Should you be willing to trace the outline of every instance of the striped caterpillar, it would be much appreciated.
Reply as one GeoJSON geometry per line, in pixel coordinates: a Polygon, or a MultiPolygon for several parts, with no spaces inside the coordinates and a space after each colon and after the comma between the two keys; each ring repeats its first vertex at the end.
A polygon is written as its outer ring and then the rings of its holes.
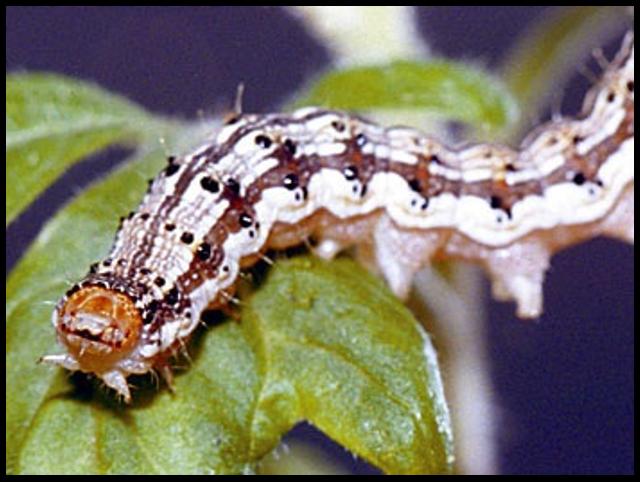
{"type": "Polygon", "coordinates": [[[634,37],[630,33],[599,83],[589,90],[578,118],[554,120],[529,133],[517,151],[500,145],[480,144],[453,150],[411,128],[399,127],[384,128],[346,113],[306,107],[291,114],[237,115],[230,119],[213,140],[181,158],[170,157],[167,167],[153,180],[138,210],[123,218],[109,257],[93,265],[85,278],[72,287],[58,303],[51,320],[67,353],[41,357],[44,362],[95,374],[129,402],[128,375],[158,370],[171,386],[170,358],[194,330],[205,307],[222,307],[232,294],[240,270],[256,262],[267,248],[282,249],[312,236],[319,241],[315,252],[328,259],[347,247],[356,246],[358,257],[382,274],[397,296],[407,296],[414,272],[434,259],[459,258],[482,264],[492,278],[494,297],[515,300],[520,317],[537,317],[542,311],[542,280],[552,254],[565,246],[603,234],[634,242],[634,37]]]}

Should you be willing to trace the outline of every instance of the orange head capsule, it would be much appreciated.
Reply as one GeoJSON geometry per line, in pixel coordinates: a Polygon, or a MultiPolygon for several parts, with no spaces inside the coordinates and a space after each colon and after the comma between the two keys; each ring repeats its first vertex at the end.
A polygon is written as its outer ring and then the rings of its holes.
{"type": "MultiPolygon", "coordinates": [[[[58,311],[57,329],[61,340],[78,360],[88,365],[96,364],[98,368],[121,358],[133,348],[138,338],[142,322],[141,317],[132,300],[125,294],[97,286],[88,286],[73,293],[58,311]]],[[[98,371],[92,367],[91,371],[98,371]]]]}
{"type": "Polygon", "coordinates": [[[126,379],[127,374],[137,371],[126,365],[126,358],[136,346],[139,339],[142,325],[142,318],[132,299],[125,294],[105,287],[88,285],[77,290],[59,305],[53,316],[53,320],[59,339],[66,347],[68,353],[63,355],[51,355],[43,357],[42,361],[59,365],[71,370],[79,370],[96,374],[109,386],[115,389],[129,402],[130,397],[126,379]]]}

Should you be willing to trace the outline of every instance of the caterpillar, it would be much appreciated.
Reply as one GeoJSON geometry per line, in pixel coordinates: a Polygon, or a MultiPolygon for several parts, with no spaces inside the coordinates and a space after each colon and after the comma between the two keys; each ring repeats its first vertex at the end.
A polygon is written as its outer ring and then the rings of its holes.
{"type": "Polygon", "coordinates": [[[353,245],[362,261],[380,272],[397,296],[407,296],[414,272],[435,259],[460,258],[484,265],[491,278],[495,298],[515,300],[519,317],[537,317],[542,311],[542,282],[552,254],[567,246],[602,234],[634,243],[634,43],[631,32],[598,83],[586,95],[581,113],[575,118],[556,119],[538,127],[526,137],[517,150],[498,144],[479,144],[453,149],[407,126],[385,128],[348,113],[308,107],[289,114],[238,114],[228,120],[213,139],[183,157],[170,157],[164,170],[153,180],[139,208],[122,220],[108,258],[91,266],[88,274],[60,299],[51,318],[65,353],[41,357],[43,362],[94,374],[128,402],[132,399],[126,377],[156,370],[171,384],[170,358],[197,327],[203,309],[223,307],[232,295],[240,270],[255,263],[268,248],[283,249],[313,236],[318,242],[315,251],[326,259],[353,245]]]}

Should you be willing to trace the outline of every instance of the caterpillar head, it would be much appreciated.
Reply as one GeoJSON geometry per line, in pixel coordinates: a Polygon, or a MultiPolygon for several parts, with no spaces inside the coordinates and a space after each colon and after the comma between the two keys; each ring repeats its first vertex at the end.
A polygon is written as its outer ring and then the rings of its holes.
{"type": "Polygon", "coordinates": [[[126,367],[126,360],[136,346],[139,339],[142,325],[141,315],[134,302],[127,294],[97,285],[77,285],[59,303],[53,314],[52,321],[55,327],[59,341],[66,347],[67,353],[62,355],[50,355],[42,357],[40,361],[63,366],[67,369],[93,373],[104,381],[106,385],[116,390],[127,402],[131,399],[125,376],[134,371],[126,367]]]}

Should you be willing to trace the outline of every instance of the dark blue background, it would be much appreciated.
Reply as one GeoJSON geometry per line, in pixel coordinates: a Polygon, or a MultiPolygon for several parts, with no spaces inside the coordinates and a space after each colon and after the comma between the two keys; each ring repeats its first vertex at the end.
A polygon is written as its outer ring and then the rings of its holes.
{"type": "MultiPolygon", "coordinates": [[[[632,473],[634,469],[633,361],[634,357],[634,247],[601,238],[560,253],[553,260],[545,286],[545,314],[536,324],[515,320],[513,305],[489,303],[489,341],[493,379],[502,417],[499,426],[501,471],[505,473],[632,473]]],[[[6,71],[29,70],[55,71],[96,82],[110,90],[123,94],[153,111],[190,118],[203,111],[211,113],[231,104],[238,82],[245,82],[244,110],[262,112],[272,110],[311,75],[328,66],[328,54],[306,34],[301,24],[281,9],[216,7],[200,8],[13,8],[6,9],[6,71]]],[[[439,7],[418,10],[421,31],[438,53],[456,58],[479,59],[491,67],[496,66],[514,39],[544,11],[544,7],[439,7]]],[[[113,167],[123,153],[112,149],[73,168],[7,229],[6,266],[10,269],[46,220],[82,186],[113,167]]],[[[360,473],[371,471],[305,425],[297,427],[292,436],[314,441],[360,473]]],[[[575,113],[588,82],[576,75],[569,90],[556,96],[564,99],[565,110],[575,113]]]]}

